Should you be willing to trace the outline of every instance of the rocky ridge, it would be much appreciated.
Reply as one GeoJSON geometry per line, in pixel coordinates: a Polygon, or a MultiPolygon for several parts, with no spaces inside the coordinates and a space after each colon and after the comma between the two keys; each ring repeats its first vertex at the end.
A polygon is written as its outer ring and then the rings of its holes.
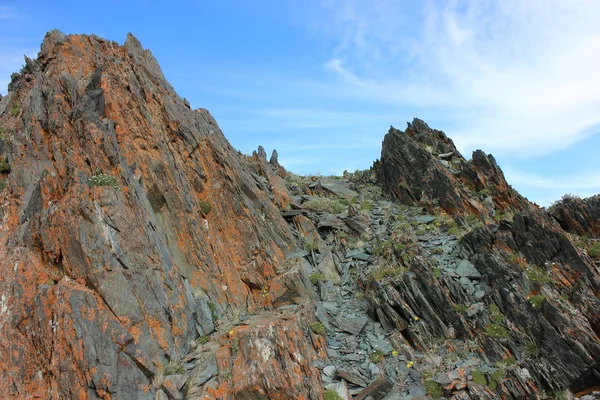
{"type": "Polygon", "coordinates": [[[346,174],[342,177],[301,177],[285,172],[274,153],[268,162],[263,147],[249,157],[233,150],[206,109],[191,110],[166,81],[155,58],[131,35],[123,46],[92,36],[62,34],[54,30],[45,38],[40,55],[13,76],[9,94],[0,100],[2,197],[0,242],[0,355],[0,394],[9,398],[270,399],[569,398],[569,391],[589,393],[600,380],[600,300],[600,273],[594,250],[598,238],[594,223],[599,204],[590,199],[545,212],[511,189],[493,157],[477,150],[470,161],[463,158],[446,135],[415,118],[404,133],[392,127],[384,139],[381,158],[371,170],[346,174]]]}

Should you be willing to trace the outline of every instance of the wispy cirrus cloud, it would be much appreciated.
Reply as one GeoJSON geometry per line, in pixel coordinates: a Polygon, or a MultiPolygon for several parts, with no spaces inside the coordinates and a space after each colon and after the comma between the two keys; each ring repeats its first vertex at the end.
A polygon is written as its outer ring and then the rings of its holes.
{"type": "Polygon", "coordinates": [[[371,2],[360,0],[323,0],[321,4],[322,32],[337,45],[326,67],[336,75],[347,91],[358,96],[404,107],[410,104],[438,109],[443,113],[460,115],[454,126],[456,142],[463,148],[481,147],[498,151],[540,154],[565,147],[600,129],[600,81],[596,78],[600,63],[600,3],[592,1],[541,0],[536,2],[483,0],[476,2],[458,0],[445,2],[429,1],[417,6],[411,2],[382,0],[374,8],[371,2]]]}

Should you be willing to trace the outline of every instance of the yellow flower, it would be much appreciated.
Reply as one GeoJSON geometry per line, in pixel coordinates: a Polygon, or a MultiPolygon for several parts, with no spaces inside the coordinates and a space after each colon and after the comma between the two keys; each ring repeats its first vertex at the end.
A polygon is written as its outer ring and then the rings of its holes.
{"type": "Polygon", "coordinates": [[[407,368],[411,368],[413,366],[413,362],[412,361],[406,364],[406,366],[407,368]]]}
{"type": "Polygon", "coordinates": [[[414,321],[418,321],[419,319],[420,318],[416,316],[412,317],[414,318],[414,321]]]}
{"type": "Polygon", "coordinates": [[[398,352],[395,350],[393,350],[392,353],[393,356],[398,356],[398,352]]]}
{"type": "Polygon", "coordinates": [[[232,329],[228,332],[229,336],[232,336],[234,334],[234,330],[232,329]]]}

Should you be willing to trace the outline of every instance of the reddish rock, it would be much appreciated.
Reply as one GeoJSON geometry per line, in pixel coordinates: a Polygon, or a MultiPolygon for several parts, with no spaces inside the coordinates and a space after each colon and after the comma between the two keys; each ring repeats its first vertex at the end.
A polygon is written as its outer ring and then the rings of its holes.
{"type": "MultiPolygon", "coordinates": [[[[281,179],[259,159],[254,166],[232,148],[207,110],[191,110],[165,79],[155,58],[130,34],[123,46],[94,36],[66,35],[54,30],[45,37],[40,54],[11,82],[11,92],[2,101],[0,122],[8,129],[2,146],[11,167],[7,188],[2,191],[2,232],[0,239],[0,290],[2,297],[0,320],[0,391],[5,397],[154,399],[153,378],[172,359],[186,354],[191,340],[211,329],[213,315],[222,320],[272,307],[263,294],[273,281],[279,299],[306,297],[298,271],[286,278],[285,255],[291,248],[292,236],[279,211],[290,204],[281,179]],[[94,186],[104,179],[108,186],[94,186]],[[296,294],[286,296],[291,287],[296,294]]],[[[315,370],[305,360],[296,362],[302,373],[287,373],[275,362],[264,374],[257,368],[250,376],[242,362],[233,365],[234,386],[219,389],[240,392],[271,385],[279,388],[292,387],[307,398],[320,398],[320,389],[315,370]]],[[[279,346],[300,351],[313,345],[289,322],[273,320],[272,330],[281,334],[279,346]]],[[[269,329],[256,332],[257,341],[269,329]]]]}

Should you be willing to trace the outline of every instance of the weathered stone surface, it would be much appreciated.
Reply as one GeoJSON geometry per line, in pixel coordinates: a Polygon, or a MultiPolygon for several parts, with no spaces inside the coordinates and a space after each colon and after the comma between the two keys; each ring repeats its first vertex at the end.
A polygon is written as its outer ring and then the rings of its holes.
{"type": "Polygon", "coordinates": [[[481,275],[478,270],[474,267],[472,263],[467,260],[461,260],[458,264],[455,271],[460,277],[464,277],[470,279],[481,278],[481,275]]]}
{"type": "Polygon", "coordinates": [[[348,332],[354,335],[358,335],[368,321],[368,319],[363,317],[355,317],[339,316],[331,322],[335,325],[340,329],[346,332],[348,332]]]}
{"type": "Polygon", "coordinates": [[[562,228],[568,232],[574,233],[582,236],[586,235],[590,237],[600,238],[600,195],[596,195],[585,199],[581,199],[571,196],[566,196],[560,201],[552,205],[549,209],[549,213],[558,221],[562,228]]]}
{"type": "Polygon", "coordinates": [[[496,207],[502,210],[529,208],[528,202],[511,188],[507,183],[502,172],[491,155],[487,155],[480,150],[473,152],[472,161],[466,161],[456,148],[452,140],[446,136],[444,132],[430,128],[425,122],[415,118],[404,132],[391,127],[383,142],[381,159],[375,163],[374,167],[383,190],[389,195],[405,203],[420,205],[433,209],[436,204],[452,215],[463,216],[470,214],[477,214],[491,220],[492,211],[481,202],[483,199],[474,200],[478,192],[485,190],[492,194],[496,207]],[[437,155],[445,156],[449,153],[454,154],[451,168],[442,165],[437,155]]]}
{"type": "MultiPolygon", "coordinates": [[[[4,109],[19,106],[19,115],[1,114],[2,125],[10,131],[6,150],[11,168],[7,189],[2,191],[3,214],[0,265],[0,284],[3,308],[0,326],[0,392],[4,397],[79,398],[155,398],[151,382],[160,369],[176,356],[187,353],[191,339],[214,330],[214,318],[224,320],[271,306],[264,289],[273,286],[278,299],[311,298],[302,289],[307,287],[299,275],[285,275],[285,254],[292,250],[293,237],[280,212],[290,204],[285,183],[262,158],[245,159],[228,144],[208,110],[190,110],[165,79],[154,57],[130,34],[124,46],[92,36],[63,34],[54,30],[46,36],[39,57],[23,74],[15,75],[9,96],[2,99],[4,109]],[[100,172],[114,182],[109,186],[93,186],[91,178],[100,172]],[[288,288],[298,294],[286,296],[288,288]]],[[[303,373],[285,377],[285,385],[297,386],[296,377],[316,376],[306,364],[303,373]]],[[[299,347],[309,347],[310,338],[298,334],[295,341],[299,347]]],[[[312,392],[306,398],[318,398],[319,386],[314,380],[312,392]]],[[[261,369],[253,374],[261,380],[261,369]]]]}
{"type": "Polygon", "coordinates": [[[368,386],[355,397],[355,400],[366,400],[369,396],[374,399],[377,400],[383,399],[391,390],[393,388],[393,384],[385,377],[381,377],[372,383],[368,386]]]}

